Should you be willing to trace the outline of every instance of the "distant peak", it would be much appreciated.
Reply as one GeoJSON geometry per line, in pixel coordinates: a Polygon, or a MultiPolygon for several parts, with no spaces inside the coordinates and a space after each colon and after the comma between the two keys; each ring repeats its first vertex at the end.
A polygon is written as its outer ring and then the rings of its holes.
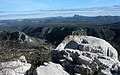
{"type": "Polygon", "coordinates": [[[72,17],[80,17],[80,15],[76,14],[72,17]]]}

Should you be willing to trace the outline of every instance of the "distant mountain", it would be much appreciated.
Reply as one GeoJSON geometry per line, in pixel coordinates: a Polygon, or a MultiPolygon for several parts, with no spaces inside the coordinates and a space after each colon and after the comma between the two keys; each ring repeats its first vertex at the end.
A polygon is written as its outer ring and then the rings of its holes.
{"type": "Polygon", "coordinates": [[[73,17],[60,17],[62,16],[57,17],[53,17],[43,18],[29,19],[23,19],[9,20],[0,20],[0,25],[10,26],[13,25],[11,26],[15,26],[18,25],[16,26],[21,25],[37,25],[52,24],[72,24],[70,23],[79,24],[107,24],[111,23],[120,22],[120,16],[97,16],[93,17],[85,16],[74,15],[73,17]]]}

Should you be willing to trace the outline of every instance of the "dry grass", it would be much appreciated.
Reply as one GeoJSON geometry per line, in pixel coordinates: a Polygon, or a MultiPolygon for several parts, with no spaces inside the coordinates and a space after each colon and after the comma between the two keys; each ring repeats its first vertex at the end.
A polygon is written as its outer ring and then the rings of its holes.
{"type": "Polygon", "coordinates": [[[0,52],[0,62],[4,62],[14,60],[20,57],[21,55],[21,53],[17,51],[16,52],[14,51],[6,51],[4,52],[0,52]]]}

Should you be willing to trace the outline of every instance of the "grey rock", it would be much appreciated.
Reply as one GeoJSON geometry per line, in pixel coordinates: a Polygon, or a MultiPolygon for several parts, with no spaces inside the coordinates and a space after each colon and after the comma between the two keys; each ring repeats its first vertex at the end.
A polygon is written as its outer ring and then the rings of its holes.
{"type": "Polygon", "coordinates": [[[28,70],[30,69],[31,65],[31,64],[25,62],[27,61],[24,62],[20,60],[23,59],[24,58],[25,61],[26,59],[23,57],[25,56],[23,56],[19,58],[22,58],[19,60],[20,59],[18,59],[14,61],[12,61],[0,62],[0,75],[24,75],[27,71],[28,70]]]}

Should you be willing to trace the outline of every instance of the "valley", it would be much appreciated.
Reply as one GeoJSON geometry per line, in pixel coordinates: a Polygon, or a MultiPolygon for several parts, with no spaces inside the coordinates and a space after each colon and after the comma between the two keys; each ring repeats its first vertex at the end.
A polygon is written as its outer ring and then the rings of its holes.
{"type": "Polygon", "coordinates": [[[12,58],[17,58],[22,55],[26,57],[27,61],[31,64],[31,69],[26,73],[29,75],[31,74],[32,75],[32,73],[35,69],[41,65],[44,65],[44,62],[47,62],[52,61],[51,52],[53,50],[64,40],[64,38],[71,35],[76,36],[76,35],[79,36],[79,35],[84,36],[91,36],[103,39],[108,42],[117,50],[118,54],[118,59],[120,60],[119,56],[120,54],[120,17],[114,16],[109,16],[87,17],[83,17],[76,15],[72,17],[57,17],[40,19],[36,19],[10,20],[6,20],[0,21],[0,30],[0,61],[9,61],[14,59],[12,58]]]}

